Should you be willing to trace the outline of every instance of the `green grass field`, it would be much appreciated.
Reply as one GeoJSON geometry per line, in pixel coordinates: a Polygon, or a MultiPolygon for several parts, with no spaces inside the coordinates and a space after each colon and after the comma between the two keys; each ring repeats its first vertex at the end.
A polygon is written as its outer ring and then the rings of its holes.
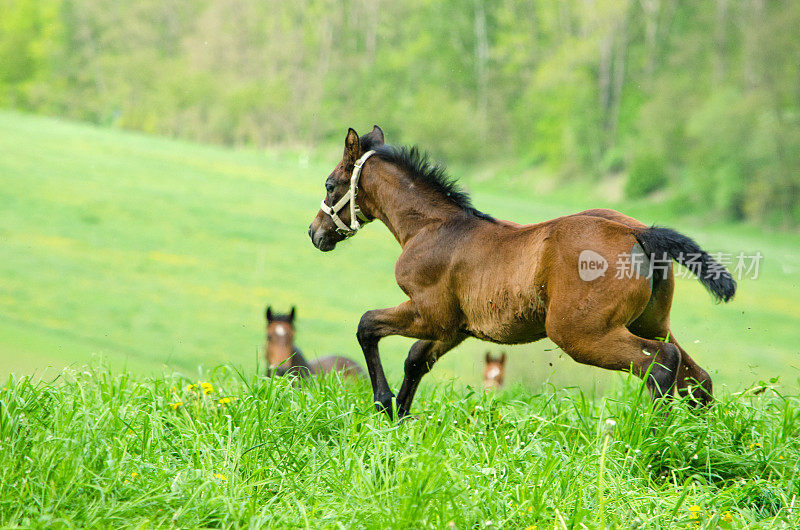
{"type": "Polygon", "coordinates": [[[268,379],[220,368],[195,380],[175,375],[147,378],[95,369],[67,370],[54,385],[14,379],[0,389],[0,525],[44,528],[195,527],[226,528],[538,528],[796,528],[798,524],[800,398],[773,393],[721,394],[715,405],[700,416],[678,404],[668,413],[651,410],[646,391],[632,381],[593,401],[578,392],[545,388],[534,393],[516,386],[497,395],[471,392],[452,384],[424,386],[417,402],[416,420],[391,423],[373,411],[366,383],[347,387],[331,378],[298,388],[285,378],[268,379]]]}
{"type": "MultiPolygon", "coordinates": [[[[695,280],[679,280],[672,314],[675,336],[715,378],[718,402],[701,415],[678,404],[668,413],[654,409],[637,381],[573,363],[547,341],[510,348],[509,389],[492,396],[476,391],[485,344],[470,340],[444,358],[421,386],[412,421],[393,423],[374,413],[367,382],[344,386],[333,377],[304,386],[262,378],[263,308],[269,302],[279,311],[298,306],[298,343],[310,357],[339,351],[361,361],[354,332],[364,310],[396,304],[404,300],[392,277],[398,247],[385,228],[374,223],[331,254],[321,254],[309,243],[305,229],[317,210],[325,178],[337,161],[338,149],[308,155],[297,149],[263,152],[205,146],[0,111],[0,489],[0,527],[134,527],[476,528],[577,527],[708,528],[798,526],[800,419],[798,389],[800,334],[800,236],[714,222],[701,215],[674,217],[662,202],[619,204],[585,182],[537,194],[548,182],[542,175],[515,176],[511,169],[473,171],[465,177],[479,209],[516,221],[537,221],[589,207],[614,206],[649,223],[668,224],[696,238],[708,251],[763,253],[760,278],[742,281],[734,303],[716,306],[695,280]]],[[[391,337],[382,343],[384,364],[395,388],[410,340],[391,337]]]]}
{"type": "MultiPolygon", "coordinates": [[[[299,317],[297,343],[310,356],[339,352],[362,360],[354,334],[360,314],[369,309],[394,305],[404,300],[393,279],[393,266],[400,249],[384,227],[375,223],[331,254],[320,253],[309,242],[306,231],[323,193],[323,181],[340,157],[339,148],[310,157],[299,151],[230,150],[0,111],[0,363],[0,374],[24,373],[81,364],[99,355],[114,369],[126,368],[136,373],[160,373],[164,366],[187,373],[229,362],[253,373],[260,361],[265,303],[283,311],[296,304],[299,317]]],[[[695,280],[679,280],[673,313],[673,333],[716,380],[737,390],[758,380],[780,376],[782,383],[797,387],[800,361],[800,235],[770,234],[751,227],[724,225],[697,217],[671,218],[662,203],[616,204],[588,185],[534,193],[547,178],[520,176],[507,169],[497,173],[475,172],[464,178],[479,209],[516,221],[537,221],[589,207],[614,206],[649,223],[668,224],[696,238],[708,251],[745,252],[761,251],[765,257],[757,281],[743,280],[734,303],[716,306],[695,280]]],[[[603,388],[617,376],[567,360],[546,340],[532,345],[509,347],[511,379],[535,386],[542,382],[603,388]]],[[[430,380],[476,383],[481,374],[480,359],[488,345],[472,340],[450,353],[436,367],[430,380]]],[[[386,368],[396,385],[410,340],[391,337],[382,343],[386,368]]]]}

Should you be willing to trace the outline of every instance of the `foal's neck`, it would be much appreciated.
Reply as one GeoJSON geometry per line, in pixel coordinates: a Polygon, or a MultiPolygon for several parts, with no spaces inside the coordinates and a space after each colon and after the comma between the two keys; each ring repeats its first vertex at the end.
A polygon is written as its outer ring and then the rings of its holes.
{"type": "Polygon", "coordinates": [[[376,160],[374,166],[362,176],[362,187],[368,197],[369,204],[366,209],[369,214],[384,223],[403,248],[406,243],[420,231],[431,224],[439,224],[464,215],[464,210],[422,183],[416,182],[400,168],[383,160],[376,160]]]}
{"type": "Polygon", "coordinates": [[[303,355],[300,349],[293,345],[293,354],[290,359],[291,367],[310,368],[309,363],[303,355]]]}

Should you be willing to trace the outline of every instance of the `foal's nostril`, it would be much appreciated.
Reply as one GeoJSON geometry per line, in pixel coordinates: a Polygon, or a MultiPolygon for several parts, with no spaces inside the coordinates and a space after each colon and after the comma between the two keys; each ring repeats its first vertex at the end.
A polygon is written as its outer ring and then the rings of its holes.
{"type": "Polygon", "coordinates": [[[310,224],[308,231],[308,233],[309,237],[313,239],[313,229],[311,225],[310,224]]]}

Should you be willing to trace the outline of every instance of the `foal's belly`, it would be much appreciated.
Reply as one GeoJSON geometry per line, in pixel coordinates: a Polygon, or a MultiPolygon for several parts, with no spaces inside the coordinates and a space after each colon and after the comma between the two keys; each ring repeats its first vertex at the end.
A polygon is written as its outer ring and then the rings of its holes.
{"type": "Polygon", "coordinates": [[[480,325],[471,326],[466,330],[469,335],[479,339],[502,344],[522,344],[536,341],[546,337],[544,321],[534,320],[517,320],[480,325]]]}

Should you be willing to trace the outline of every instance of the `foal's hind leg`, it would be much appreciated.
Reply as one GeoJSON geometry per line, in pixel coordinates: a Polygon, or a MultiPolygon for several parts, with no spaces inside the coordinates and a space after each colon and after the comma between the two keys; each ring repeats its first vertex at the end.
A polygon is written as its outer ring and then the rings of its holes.
{"type": "Polygon", "coordinates": [[[683,397],[690,396],[690,403],[695,406],[705,406],[710,404],[713,400],[713,390],[711,376],[695,362],[680,346],[670,334],[669,341],[681,350],[681,365],[678,370],[677,387],[678,394],[683,397]]]}
{"type": "Polygon", "coordinates": [[[675,387],[676,376],[681,360],[680,350],[674,345],[655,340],[651,340],[636,336],[623,326],[606,329],[585,330],[585,327],[570,321],[570,325],[561,321],[547,325],[548,337],[577,362],[613,370],[631,371],[637,376],[643,378],[649,373],[646,382],[648,388],[655,399],[672,395],[675,387]]]}
{"type": "Polygon", "coordinates": [[[409,413],[414,396],[422,377],[429,372],[433,365],[439,358],[462,342],[466,337],[460,336],[451,341],[440,341],[420,340],[413,344],[404,365],[405,376],[400,390],[397,397],[398,409],[398,417],[404,417],[409,413]]]}
{"type": "Polygon", "coordinates": [[[712,400],[712,380],[708,373],[695,362],[677,342],[669,327],[669,314],[671,306],[674,284],[674,280],[671,273],[666,279],[656,281],[653,287],[653,293],[647,306],[640,316],[629,325],[629,329],[635,334],[649,339],[666,340],[678,348],[681,354],[681,363],[678,369],[676,386],[679,394],[683,396],[692,395],[691,403],[695,405],[708,405],[712,400]]]}

